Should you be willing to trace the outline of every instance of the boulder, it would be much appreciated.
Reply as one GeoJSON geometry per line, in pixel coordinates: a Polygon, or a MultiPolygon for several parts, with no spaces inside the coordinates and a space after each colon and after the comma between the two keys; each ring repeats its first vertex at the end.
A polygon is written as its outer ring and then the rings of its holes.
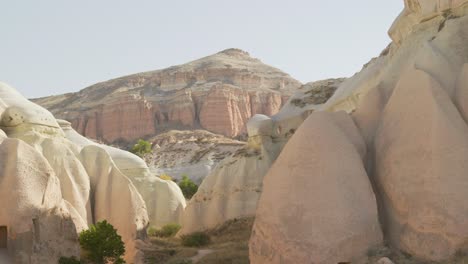
{"type": "Polygon", "coordinates": [[[366,157],[366,146],[352,119],[345,112],[337,113],[315,112],[307,119],[286,145],[264,179],[263,193],[258,204],[250,245],[250,263],[360,263],[369,249],[382,243],[382,234],[378,219],[376,200],[363,163],[366,157]]]}

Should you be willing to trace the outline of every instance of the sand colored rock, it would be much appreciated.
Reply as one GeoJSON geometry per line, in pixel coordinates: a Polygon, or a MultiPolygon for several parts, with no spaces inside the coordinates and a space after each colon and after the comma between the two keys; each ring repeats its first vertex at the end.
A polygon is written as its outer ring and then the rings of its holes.
{"type": "Polygon", "coordinates": [[[149,139],[153,147],[151,152],[143,157],[154,174],[159,175],[167,174],[176,181],[181,179],[185,175],[198,185],[200,185],[203,179],[225,158],[231,155],[246,144],[245,142],[239,141],[217,134],[212,133],[205,130],[182,131],[176,130],[172,130],[149,139]]]}
{"type": "MultiPolygon", "coordinates": [[[[194,197],[190,200],[184,213],[182,228],[179,235],[212,228],[232,219],[254,216],[258,200],[261,194],[263,186],[263,178],[288,140],[317,105],[310,101],[307,106],[299,109],[290,103],[291,99],[283,111],[271,117],[265,115],[257,114],[250,118],[246,125],[246,129],[248,133],[248,141],[246,146],[237,150],[234,154],[225,159],[205,178],[194,197]]],[[[311,90],[318,93],[321,87],[334,89],[339,81],[329,81],[316,82],[303,88],[303,92],[295,94],[294,99],[302,98],[307,101],[311,94],[306,92],[311,90]]],[[[321,103],[329,97],[328,96],[317,101],[321,103]]]]}
{"type": "Polygon", "coordinates": [[[64,120],[58,120],[67,138],[79,146],[80,150],[88,146],[96,146],[106,151],[112,160],[112,166],[114,166],[129,179],[141,195],[145,203],[151,226],[160,227],[169,223],[181,223],[181,216],[186,205],[185,199],[180,189],[177,184],[171,181],[166,181],[159,178],[153,173],[151,173],[146,163],[139,157],[129,152],[101,144],[96,143],[82,136],[72,129],[70,123],[64,120]]]}
{"type": "MultiPolygon", "coordinates": [[[[126,245],[126,259],[128,263],[134,263],[134,256],[138,253],[135,247],[135,241],[146,237],[146,228],[148,224],[148,218],[144,202],[135,187],[130,181],[115,165],[107,152],[102,148],[96,147],[98,155],[103,162],[98,165],[88,159],[94,154],[83,154],[82,147],[68,140],[57,122],[47,110],[27,100],[8,85],[0,84],[0,91],[2,107],[0,126],[11,139],[4,139],[22,143],[27,143],[34,154],[15,155],[15,147],[9,149],[15,159],[8,160],[7,168],[14,169],[17,164],[22,165],[23,159],[35,166],[35,160],[27,160],[31,155],[35,158],[39,157],[46,166],[39,164],[32,171],[32,177],[39,176],[43,173],[56,181],[58,192],[44,194],[37,198],[38,202],[44,203],[50,196],[57,201],[58,206],[39,208],[30,220],[34,219],[33,230],[42,230],[40,234],[26,233],[19,243],[26,247],[31,247],[31,236],[42,236],[47,243],[38,244],[33,249],[28,251],[16,246],[8,247],[9,253],[19,259],[16,263],[44,263],[55,262],[60,255],[79,255],[79,249],[77,238],[77,232],[98,221],[106,219],[115,226],[123,238],[126,245]],[[35,251],[45,251],[41,255],[35,251]],[[96,185],[96,178],[101,184],[96,185]],[[97,165],[100,170],[95,169],[97,165]],[[118,200],[117,197],[125,201],[118,200]],[[70,226],[74,227],[71,231],[70,226]],[[110,185],[111,189],[107,190],[110,185]]],[[[20,181],[18,189],[22,188],[21,184],[25,184],[23,196],[36,194],[29,182],[20,181]]],[[[22,177],[14,175],[29,172],[24,170],[16,173],[12,172],[13,177],[22,177]]],[[[14,215],[16,208],[5,211],[14,215]]],[[[5,181],[6,186],[14,183],[5,181]]],[[[16,147],[22,150],[22,144],[16,147]]],[[[29,221],[26,216],[23,221],[29,221]]],[[[40,239],[35,237],[35,241],[40,239]]]]}
{"type": "Polygon", "coordinates": [[[110,156],[105,150],[97,146],[85,146],[80,153],[80,159],[90,176],[91,188],[91,202],[93,205],[93,218],[94,222],[106,220],[116,228],[121,236],[126,246],[126,260],[133,260],[136,253],[135,244],[135,240],[146,238],[146,228],[149,222],[147,213],[145,203],[138,191],[128,178],[117,168],[110,156]]]}
{"type": "Polygon", "coordinates": [[[277,69],[264,64],[242,50],[230,49],[195,61],[161,70],[131,75],[96,84],[79,92],[36,99],[35,102],[44,106],[59,118],[68,120],[79,133],[87,137],[103,140],[105,142],[131,142],[143,137],[150,136],[173,129],[186,129],[201,128],[231,137],[245,133],[245,122],[255,114],[271,115],[276,114],[295,88],[302,86],[299,82],[277,69]]]}
{"type": "Polygon", "coordinates": [[[468,206],[464,201],[468,198],[464,187],[468,185],[466,174],[468,158],[468,127],[451,100],[446,90],[428,74],[419,70],[407,71],[399,82],[383,112],[382,120],[375,138],[376,158],[376,176],[384,198],[386,226],[391,241],[405,251],[420,258],[434,260],[442,260],[453,256],[458,249],[463,248],[468,238],[467,227],[468,206]]]}
{"type": "Polygon", "coordinates": [[[382,234],[378,220],[376,199],[363,164],[366,154],[366,145],[350,117],[344,113],[333,113],[319,112],[313,114],[304,122],[296,133],[286,145],[264,179],[264,190],[258,205],[254,227],[250,243],[250,263],[359,263],[366,254],[367,250],[382,243],[382,234]]]}
{"type": "Polygon", "coordinates": [[[0,225],[6,228],[8,237],[7,247],[12,263],[28,263],[35,264],[57,262],[60,256],[79,256],[79,249],[77,233],[87,226],[73,219],[78,217],[68,210],[68,205],[62,198],[59,181],[44,157],[30,146],[20,140],[7,138],[2,136],[0,140],[0,225]]]}
{"type": "MultiPolygon", "coordinates": [[[[317,111],[325,110],[332,111],[344,110],[352,116],[367,153],[366,157],[345,167],[360,166],[373,183],[385,239],[395,248],[407,253],[420,261],[444,261],[465,250],[468,239],[466,232],[466,185],[467,131],[465,98],[468,55],[468,20],[465,1],[405,1],[406,9],[395,23],[390,32],[394,41],[379,56],[363,67],[362,71],[342,83],[328,102],[313,109],[317,111]]],[[[325,229],[321,228],[315,229],[318,221],[302,225],[300,216],[292,219],[293,197],[300,197],[300,201],[306,200],[305,205],[315,204],[316,199],[308,198],[325,188],[324,184],[335,173],[327,173],[327,178],[314,185],[305,180],[288,189],[291,180],[284,181],[284,174],[303,170],[305,175],[313,175],[312,160],[318,157],[326,159],[319,164],[324,166],[329,162],[334,162],[333,169],[346,160],[342,158],[324,158],[329,150],[335,155],[345,155],[347,149],[338,135],[327,130],[327,123],[334,123],[334,117],[325,118],[307,137],[321,137],[314,140],[303,140],[294,147],[285,159],[291,162],[290,166],[284,165],[288,172],[280,173],[278,168],[290,145],[315,115],[314,112],[289,142],[264,180],[264,191],[260,199],[254,233],[250,246],[252,261],[259,263],[289,262],[287,258],[293,256],[293,262],[308,263],[306,256],[315,250],[300,240],[303,235],[325,229]],[[297,157],[295,152],[305,151],[307,144],[320,144],[328,138],[332,143],[322,149],[311,148],[321,154],[308,156],[303,163],[298,162],[304,155],[297,157]],[[297,226],[299,230],[297,235],[290,235],[291,241],[284,237],[297,226]],[[281,203],[289,208],[278,213],[281,203]],[[277,174],[279,178],[270,181],[268,176],[277,174]],[[310,183],[308,190],[299,190],[310,183]],[[341,142],[333,152],[335,142],[341,142]],[[309,191],[315,187],[320,190],[309,191]]],[[[305,210],[297,210],[307,216],[315,213],[326,216],[330,210],[305,210]]],[[[349,136],[355,134],[343,127],[335,127],[336,132],[349,136]]],[[[340,250],[334,256],[347,253],[338,246],[328,246],[329,250],[340,250]]],[[[351,251],[354,256],[362,255],[365,245],[351,251]]],[[[275,132],[280,131],[279,122],[275,122],[275,132]]],[[[322,256],[327,254],[327,249],[318,250],[322,256]]],[[[332,226],[334,222],[327,219],[326,227],[332,226]]],[[[339,207],[331,213],[347,211],[339,207]]],[[[317,204],[322,205],[334,200],[328,199],[317,204]]],[[[328,263],[347,260],[331,259],[328,263]]],[[[334,182],[331,186],[338,189],[338,183],[334,182]]],[[[342,239],[347,236],[336,236],[342,239]]],[[[346,188],[339,190],[344,193],[346,188]]]]}

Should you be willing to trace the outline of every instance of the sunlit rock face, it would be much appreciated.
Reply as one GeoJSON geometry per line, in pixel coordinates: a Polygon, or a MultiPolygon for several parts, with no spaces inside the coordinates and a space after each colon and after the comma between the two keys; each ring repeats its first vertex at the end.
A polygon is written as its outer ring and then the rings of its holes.
{"type": "Polygon", "coordinates": [[[230,137],[234,137],[246,133],[245,124],[251,116],[258,114],[273,115],[278,111],[295,89],[301,86],[299,82],[277,69],[264,64],[259,60],[251,57],[247,52],[235,49],[230,49],[189,63],[161,70],[131,75],[96,84],[78,92],[36,99],[35,102],[47,108],[59,118],[68,120],[79,133],[87,137],[103,140],[104,142],[131,141],[173,129],[188,129],[201,128],[230,137]]]}
{"type": "Polygon", "coordinates": [[[384,239],[392,247],[408,254],[421,261],[446,261],[466,250],[468,223],[466,163],[468,158],[466,97],[468,89],[468,30],[467,1],[405,1],[405,9],[395,22],[390,31],[393,42],[358,73],[342,83],[331,98],[325,104],[318,106],[290,140],[264,179],[264,189],[259,202],[250,247],[251,263],[283,263],[293,259],[301,262],[330,263],[366,261],[366,250],[382,241],[376,226],[375,201],[378,206],[379,220],[384,239]],[[355,209],[346,203],[356,199],[365,206],[355,209]],[[326,114],[321,111],[340,111],[349,112],[326,114]],[[351,179],[355,179],[352,184],[346,182],[351,179]],[[339,217],[332,214],[344,214],[339,217]]]}
{"type": "Polygon", "coordinates": [[[0,100],[1,110],[0,127],[7,133],[2,133],[0,150],[2,158],[0,177],[0,190],[4,196],[1,200],[0,226],[5,225],[8,229],[8,253],[14,263],[56,263],[60,256],[79,256],[77,233],[98,221],[107,220],[117,229],[126,245],[125,259],[130,263],[134,263],[138,250],[135,245],[137,240],[145,238],[148,224],[148,216],[145,203],[140,194],[126,175],[122,173],[104,147],[78,145],[66,138],[65,133],[50,112],[26,99],[6,84],[0,83],[0,100]]]}

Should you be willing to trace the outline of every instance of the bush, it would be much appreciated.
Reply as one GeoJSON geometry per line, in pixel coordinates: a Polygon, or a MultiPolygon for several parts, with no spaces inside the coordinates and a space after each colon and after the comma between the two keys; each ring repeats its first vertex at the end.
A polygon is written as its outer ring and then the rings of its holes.
{"type": "Polygon", "coordinates": [[[173,180],[171,176],[167,174],[164,173],[160,175],[159,178],[164,180],[171,181],[173,180]]]}
{"type": "Polygon", "coordinates": [[[148,153],[151,153],[152,148],[152,144],[150,142],[140,139],[139,139],[137,143],[134,145],[130,151],[135,154],[141,157],[148,153]]]}
{"type": "Polygon", "coordinates": [[[70,257],[61,257],[59,260],[59,264],[81,264],[81,261],[79,260],[74,256],[70,257]]]}
{"type": "Polygon", "coordinates": [[[163,237],[171,237],[175,236],[177,232],[181,229],[181,226],[179,224],[171,223],[173,224],[168,224],[164,226],[160,229],[156,229],[152,228],[148,229],[148,233],[150,236],[163,237]]]}
{"type": "Polygon", "coordinates": [[[181,181],[178,184],[182,191],[186,199],[190,199],[198,190],[198,186],[189,178],[185,175],[183,175],[183,177],[181,181]]]}
{"type": "Polygon", "coordinates": [[[125,247],[121,237],[110,223],[105,220],[104,221],[96,223],[96,225],[91,225],[89,229],[81,232],[79,237],[79,241],[82,249],[86,252],[86,259],[96,264],[102,264],[110,262],[116,264],[126,263],[122,258],[125,252],[125,247]]]}
{"type": "Polygon", "coordinates": [[[210,243],[210,237],[204,232],[196,232],[191,234],[183,235],[181,236],[182,244],[183,246],[190,247],[198,247],[206,245],[210,243]]]}

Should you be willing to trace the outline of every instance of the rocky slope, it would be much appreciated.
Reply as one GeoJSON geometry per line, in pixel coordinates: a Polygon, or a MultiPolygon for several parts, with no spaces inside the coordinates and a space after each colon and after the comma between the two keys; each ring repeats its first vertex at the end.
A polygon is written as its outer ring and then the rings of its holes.
{"type": "Polygon", "coordinates": [[[244,146],[246,142],[237,141],[221,135],[214,134],[204,130],[182,131],[177,131],[173,130],[159,135],[150,139],[152,143],[153,148],[151,153],[144,156],[145,161],[153,172],[158,175],[166,174],[170,176],[175,180],[181,179],[183,175],[187,176],[199,185],[202,181],[216,166],[221,161],[225,158],[231,155],[244,146]]]}
{"type": "Polygon", "coordinates": [[[250,57],[248,53],[237,49],[229,49],[189,63],[160,70],[136,74],[115,79],[93,85],[78,92],[36,99],[34,101],[48,109],[57,117],[71,122],[73,127],[82,135],[109,143],[120,141],[128,142],[172,129],[189,129],[200,128],[230,137],[235,137],[245,132],[245,124],[250,117],[256,114],[272,115],[276,113],[295,89],[301,86],[299,82],[277,69],[264,64],[260,60],[250,57]]]}
{"type": "Polygon", "coordinates": [[[457,263],[456,258],[466,254],[468,237],[467,183],[466,166],[468,159],[468,132],[466,99],[468,74],[468,1],[405,0],[405,9],[395,22],[389,32],[393,42],[379,57],[374,59],[359,73],[343,82],[329,101],[315,110],[292,138],[264,179],[264,191],[258,205],[250,246],[251,263],[287,263],[297,261],[319,263],[366,263],[366,256],[377,245],[387,242],[388,246],[412,257],[412,263],[426,263],[433,261],[444,263],[457,263]],[[342,109],[349,113],[324,113],[319,110],[337,111],[342,109]],[[383,240],[376,222],[376,206],[383,240]]]}

